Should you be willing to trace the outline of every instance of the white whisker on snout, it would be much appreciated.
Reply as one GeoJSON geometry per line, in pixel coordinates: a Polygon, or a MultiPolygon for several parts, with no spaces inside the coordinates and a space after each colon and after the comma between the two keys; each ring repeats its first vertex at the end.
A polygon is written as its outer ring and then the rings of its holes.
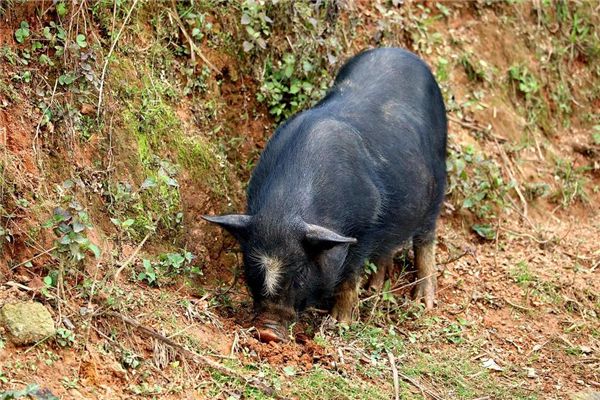
{"type": "Polygon", "coordinates": [[[271,256],[257,252],[252,257],[257,261],[259,266],[264,272],[264,276],[263,293],[266,295],[274,295],[279,285],[279,282],[283,274],[283,266],[281,260],[271,256]]]}

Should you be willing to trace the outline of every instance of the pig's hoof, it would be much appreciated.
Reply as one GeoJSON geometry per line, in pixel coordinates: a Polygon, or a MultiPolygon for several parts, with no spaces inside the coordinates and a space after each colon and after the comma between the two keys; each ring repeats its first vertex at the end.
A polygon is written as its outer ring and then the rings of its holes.
{"type": "Polygon", "coordinates": [[[376,293],[377,292],[381,291],[384,281],[383,277],[378,274],[371,276],[371,278],[370,278],[367,286],[368,290],[369,290],[376,293]]]}
{"type": "Polygon", "coordinates": [[[339,307],[335,305],[331,312],[331,316],[340,323],[343,323],[349,325],[352,323],[352,307],[339,307]]]}
{"type": "Polygon", "coordinates": [[[413,296],[415,301],[419,302],[423,301],[427,310],[433,309],[435,298],[435,293],[437,284],[436,279],[433,275],[418,282],[415,287],[413,296]]]}

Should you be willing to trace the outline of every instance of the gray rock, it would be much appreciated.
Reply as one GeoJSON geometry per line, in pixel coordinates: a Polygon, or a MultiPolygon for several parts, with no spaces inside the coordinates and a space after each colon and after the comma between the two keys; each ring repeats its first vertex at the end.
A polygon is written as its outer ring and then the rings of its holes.
{"type": "Polygon", "coordinates": [[[20,303],[5,304],[0,311],[0,324],[4,325],[9,333],[9,337],[15,345],[25,345],[37,342],[55,334],[54,322],[50,313],[42,304],[34,302],[18,302],[20,303]]]}

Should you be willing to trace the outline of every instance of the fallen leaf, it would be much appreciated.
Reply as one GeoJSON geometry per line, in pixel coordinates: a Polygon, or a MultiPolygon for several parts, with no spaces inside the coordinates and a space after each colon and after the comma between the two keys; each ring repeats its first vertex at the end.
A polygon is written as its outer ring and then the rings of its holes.
{"type": "Polygon", "coordinates": [[[492,358],[487,358],[482,360],[482,365],[484,368],[493,370],[498,371],[503,371],[503,368],[498,365],[492,358]]]}

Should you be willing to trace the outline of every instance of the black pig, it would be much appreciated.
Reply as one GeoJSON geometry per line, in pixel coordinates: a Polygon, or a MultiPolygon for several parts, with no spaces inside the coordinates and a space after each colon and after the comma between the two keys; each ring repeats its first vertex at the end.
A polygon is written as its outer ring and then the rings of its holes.
{"type": "Polygon", "coordinates": [[[203,217],[229,231],[241,245],[247,283],[252,294],[257,312],[257,329],[263,341],[285,339],[285,327],[307,306],[329,304],[332,316],[340,321],[350,322],[358,300],[358,285],[365,260],[373,260],[378,268],[370,283],[372,288],[380,289],[395,251],[412,239],[418,276],[414,297],[424,300],[427,309],[433,307],[436,284],[436,274],[434,245],[436,222],[444,196],[446,173],[445,155],[446,151],[447,123],[442,95],[434,77],[425,63],[411,52],[396,48],[383,48],[365,51],[349,60],[341,69],[330,91],[316,106],[296,115],[280,126],[268,143],[252,176],[248,188],[246,214],[203,217]]]}

